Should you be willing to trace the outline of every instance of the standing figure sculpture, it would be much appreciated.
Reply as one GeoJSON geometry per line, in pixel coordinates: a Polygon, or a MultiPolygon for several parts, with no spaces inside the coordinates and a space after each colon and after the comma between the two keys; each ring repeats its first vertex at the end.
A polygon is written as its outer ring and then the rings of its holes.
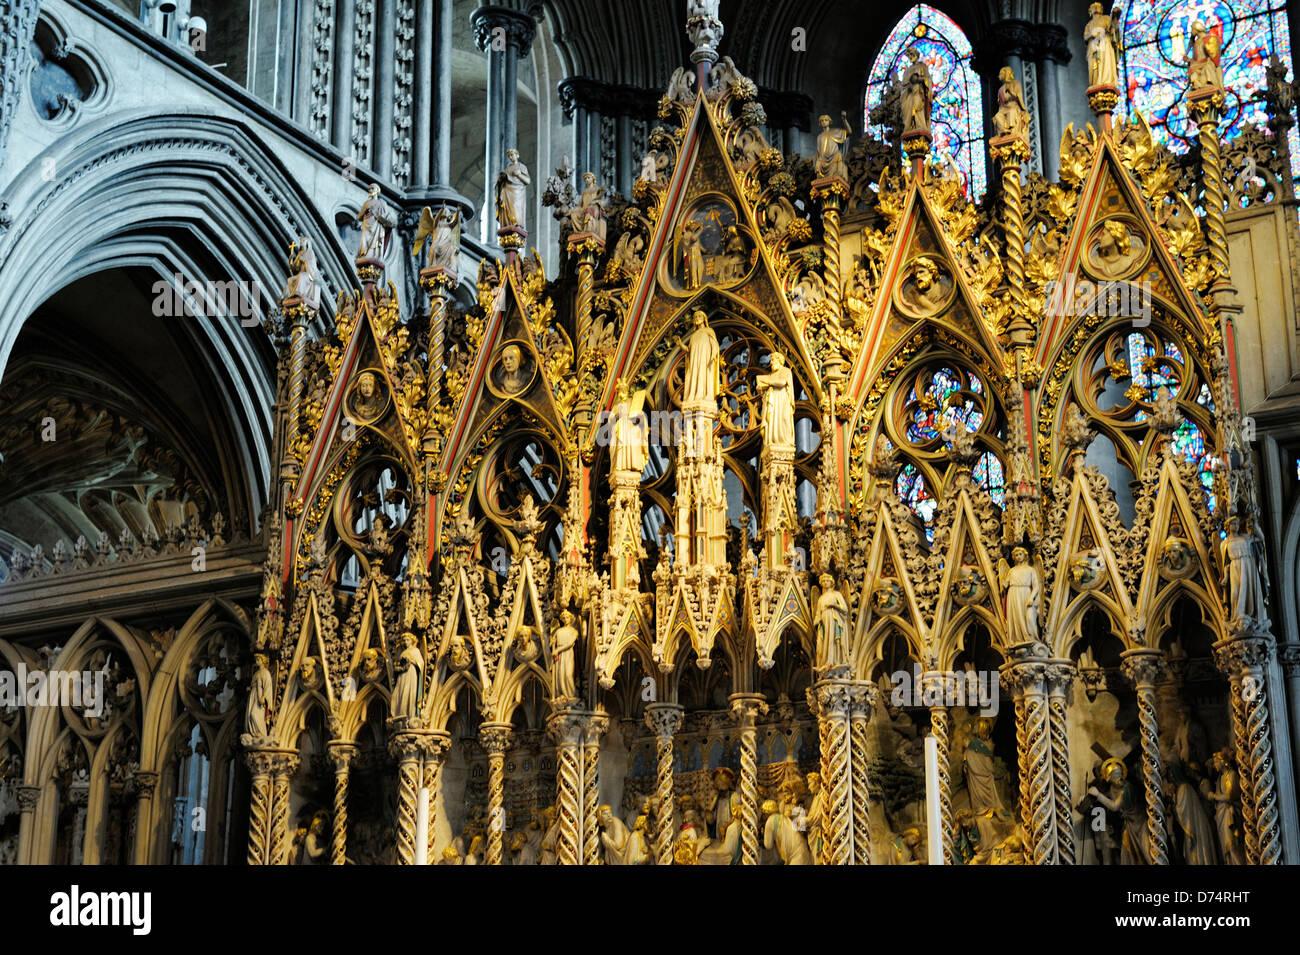
{"type": "Polygon", "coordinates": [[[630,831],[624,822],[613,814],[610,805],[600,805],[596,816],[601,830],[600,837],[604,850],[604,865],[625,865],[630,835],[630,831]]]}
{"type": "Polygon", "coordinates": [[[987,852],[1002,839],[1006,814],[999,790],[994,748],[991,738],[993,719],[981,717],[975,721],[974,733],[968,742],[963,759],[963,771],[971,807],[979,834],[977,848],[987,852]]]}
{"type": "Polygon", "coordinates": [[[361,229],[360,243],[357,258],[381,260],[386,257],[389,250],[392,231],[396,224],[396,219],[392,210],[380,195],[380,186],[374,183],[368,190],[368,197],[357,214],[357,221],[361,229]]]}
{"type": "Polygon", "coordinates": [[[1038,623],[1039,605],[1041,586],[1037,568],[1030,563],[1028,549],[1019,546],[1012,549],[1013,566],[1008,568],[1005,560],[999,560],[999,576],[1006,593],[1007,640],[1009,646],[1037,641],[1039,636],[1038,623]]]}
{"type": "Polygon", "coordinates": [[[778,351],[771,354],[771,372],[756,376],[757,390],[763,398],[763,415],[762,422],[764,447],[774,450],[795,451],[794,414],[794,384],[791,370],[786,366],[784,357],[778,351]]]}
{"type": "Polygon", "coordinates": [[[1221,545],[1223,565],[1220,581],[1228,589],[1232,611],[1230,619],[1235,626],[1244,626],[1253,621],[1261,621],[1266,618],[1264,596],[1257,550],[1257,539],[1253,529],[1253,523],[1247,519],[1247,532],[1240,531],[1242,517],[1232,516],[1226,522],[1226,536],[1221,545]]]}
{"type": "Polygon", "coordinates": [[[1101,777],[1109,784],[1109,791],[1104,793],[1091,785],[1087,791],[1109,811],[1120,814],[1123,827],[1121,840],[1120,865],[1151,864],[1149,849],[1147,816],[1141,800],[1131,782],[1127,780],[1127,769],[1121,759],[1111,758],[1102,762],[1101,777]]]}
{"type": "Polygon", "coordinates": [[[273,699],[274,685],[268,666],[268,656],[259,653],[254,655],[254,670],[250,684],[246,707],[246,726],[249,734],[255,741],[268,737],[268,718],[273,699]]]}
{"type": "Polygon", "coordinates": [[[1202,782],[1202,794],[1214,805],[1215,827],[1217,831],[1222,861],[1226,865],[1246,865],[1240,832],[1238,809],[1240,799],[1240,784],[1230,751],[1225,750],[1214,754],[1209,761],[1209,769],[1219,774],[1212,787],[1208,779],[1202,782]]]}
{"type": "Polygon", "coordinates": [[[706,313],[698,309],[693,312],[693,329],[686,343],[687,352],[682,397],[683,407],[698,403],[716,404],[721,388],[720,346],[716,335],[708,325],[706,313]]]}
{"type": "Polygon", "coordinates": [[[789,807],[783,812],[778,807],[776,801],[768,799],[763,803],[761,809],[766,818],[763,830],[763,848],[770,850],[775,849],[782,865],[812,865],[812,858],[806,840],[789,815],[789,807]]]}
{"type": "Polygon", "coordinates": [[[513,228],[526,229],[527,204],[527,188],[531,181],[527,168],[519,159],[519,150],[511,148],[506,151],[508,163],[498,176],[496,184],[496,209],[498,224],[501,229],[513,228]]]}
{"type": "Polygon", "coordinates": [[[610,412],[611,425],[610,434],[612,473],[633,472],[639,477],[644,469],[648,453],[648,436],[643,408],[645,399],[645,391],[640,389],[634,397],[629,394],[629,387],[626,379],[620,379],[616,387],[615,403],[610,412]]]}
{"type": "Polygon", "coordinates": [[[561,612],[561,625],[553,631],[552,640],[554,695],[555,699],[577,699],[574,660],[578,631],[574,625],[575,615],[567,609],[561,612]]]}
{"type": "Polygon", "coordinates": [[[997,96],[998,109],[993,118],[994,130],[999,137],[1009,135],[1024,138],[1028,136],[1030,116],[1025,103],[1022,86],[1015,78],[1012,67],[1003,67],[999,73],[1000,85],[997,96]]]}
{"type": "Polygon", "coordinates": [[[606,240],[607,224],[604,215],[604,204],[603,189],[598,185],[595,173],[587,172],[583,176],[584,188],[577,204],[570,212],[570,224],[574,233],[589,233],[595,235],[602,243],[606,240]]]}
{"type": "Polygon", "coordinates": [[[299,298],[307,308],[317,312],[320,308],[322,279],[318,267],[315,253],[308,238],[304,237],[291,249],[291,266],[293,273],[289,279],[284,292],[283,299],[299,298]]]}
{"type": "Polygon", "coordinates": [[[1090,87],[1118,87],[1117,52],[1119,37],[1113,16],[1105,14],[1102,3],[1093,3],[1089,8],[1090,18],[1085,26],[1084,34],[1090,87]]]}
{"type": "Polygon", "coordinates": [[[701,242],[703,225],[698,221],[689,220],[682,224],[680,231],[680,250],[682,272],[687,289],[694,289],[704,285],[705,267],[701,242]]]}
{"type": "Polygon", "coordinates": [[[842,149],[852,131],[845,112],[841,112],[842,128],[832,127],[830,115],[820,115],[819,122],[821,131],[818,136],[814,166],[816,177],[820,179],[835,178],[847,180],[848,173],[842,149]]]}
{"type": "Polygon", "coordinates": [[[1204,22],[1197,20],[1192,27],[1192,50],[1188,65],[1188,84],[1192,92],[1204,89],[1219,90],[1224,89],[1224,79],[1221,65],[1222,42],[1218,34],[1208,31],[1204,22]]]}
{"type": "Polygon", "coordinates": [[[429,243],[428,268],[440,268],[455,274],[460,245],[460,212],[455,206],[442,206],[436,214],[427,206],[422,209],[419,224],[413,241],[412,252],[419,262],[425,243],[429,243]]]}
{"type": "Polygon", "coordinates": [[[849,664],[848,627],[848,608],[844,597],[836,587],[834,576],[824,572],[819,579],[822,592],[816,604],[816,643],[828,670],[849,664]]]}
{"type": "Polygon", "coordinates": [[[902,79],[903,85],[900,96],[903,120],[903,137],[920,136],[929,136],[931,132],[931,116],[933,97],[933,83],[929,69],[916,47],[910,47],[904,52],[909,64],[905,70],[902,79]]]}
{"type": "Polygon", "coordinates": [[[418,716],[418,699],[424,663],[423,657],[417,646],[416,636],[409,631],[402,634],[401,640],[403,648],[396,665],[399,674],[394,685],[391,702],[391,715],[396,718],[414,718],[418,716]]]}

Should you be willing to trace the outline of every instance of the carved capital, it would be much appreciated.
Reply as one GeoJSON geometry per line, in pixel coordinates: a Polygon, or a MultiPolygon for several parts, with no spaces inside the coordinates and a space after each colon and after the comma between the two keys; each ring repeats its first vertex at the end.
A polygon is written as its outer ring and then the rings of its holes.
{"type": "Polygon", "coordinates": [[[879,694],[879,689],[875,684],[868,681],[853,681],[849,687],[850,718],[855,721],[862,720],[869,720],[878,700],[879,694]]]}
{"type": "Polygon", "coordinates": [[[1279,655],[1284,674],[1288,678],[1300,676],[1300,645],[1287,645],[1279,649],[1279,655]]]}
{"type": "Polygon", "coordinates": [[[646,725],[658,739],[663,740],[672,738],[681,726],[684,711],[680,705],[668,703],[654,703],[647,705],[645,715],[646,725]]]}
{"type": "Polygon", "coordinates": [[[138,795],[145,798],[152,798],[155,792],[159,779],[159,774],[155,772],[135,772],[132,777],[132,783],[135,790],[138,795]]]}
{"type": "Polygon", "coordinates": [[[547,732],[551,739],[560,747],[569,746],[576,746],[581,744],[586,723],[585,716],[576,710],[561,710],[547,720],[547,732]]]}
{"type": "Polygon", "coordinates": [[[755,727],[757,719],[768,712],[768,705],[761,694],[736,693],[729,697],[730,715],[733,721],[744,731],[752,731],[755,727]]]}
{"type": "Polygon", "coordinates": [[[610,723],[608,715],[602,714],[592,714],[587,720],[584,735],[584,743],[589,744],[597,744],[609,729],[610,723]]]}
{"type": "Polygon", "coordinates": [[[347,771],[351,762],[356,756],[358,748],[353,744],[337,741],[331,741],[327,746],[328,755],[333,764],[335,773],[342,773],[347,771]]]}
{"type": "Polygon", "coordinates": [[[508,51],[512,51],[516,57],[521,58],[529,52],[535,33],[535,25],[531,17],[509,8],[497,6],[485,6],[474,11],[469,18],[478,49],[485,52],[494,49],[494,41],[500,39],[504,41],[508,51]]]}
{"type": "Polygon", "coordinates": [[[414,761],[421,759],[425,753],[428,739],[427,734],[415,732],[400,732],[390,735],[388,742],[388,750],[393,759],[399,763],[414,761]]]}
{"type": "Polygon", "coordinates": [[[854,682],[845,680],[822,680],[808,689],[807,695],[810,708],[819,719],[843,719],[848,717],[852,701],[854,682]]]}
{"type": "Polygon", "coordinates": [[[1217,642],[1212,646],[1215,663],[1219,670],[1227,676],[1231,677],[1259,671],[1266,667],[1276,649],[1272,636],[1256,635],[1248,635],[1217,642]]]}
{"type": "Polygon", "coordinates": [[[1137,689],[1152,688],[1168,676],[1169,671],[1163,652],[1150,648],[1141,648],[1127,651],[1122,654],[1121,672],[1137,689]]]}
{"type": "MultiPolygon", "coordinates": [[[[17,790],[17,798],[20,812],[31,812],[35,810],[39,801],[40,791],[40,786],[20,786],[17,790]]],[[[157,781],[157,774],[152,774],[154,778],[155,785],[157,781]]]]}
{"type": "Polygon", "coordinates": [[[1046,674],[1047,687],[1049,694],[1063,694],[1068,693],[1078,675],[1078,668],[1072,661],[1064,659],[1056,659],[1049,662],[1046,674]]]}
{"type": "Polygon", "coordinates": [[[1049,669],[1050,651],[1046,644],[1039,641],[1017,644],[1009,649],[1009,662],[1003,665],[1000,674],[1000,681],[1003,687],[1015,697],[1044,693],[1049,669]]]}
{"type": "Polygon", "coordinates": [[[490,756],[497,755],[504,755],[510,746],[512,734],[511,724],[491,722],[482,724],[479,731],[479,741],[483,748],[490,756]]]}

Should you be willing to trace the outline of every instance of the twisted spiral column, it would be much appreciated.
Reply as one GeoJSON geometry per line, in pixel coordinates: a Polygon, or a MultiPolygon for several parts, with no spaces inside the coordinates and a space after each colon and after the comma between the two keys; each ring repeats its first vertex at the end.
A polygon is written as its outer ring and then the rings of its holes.
{"type": "Polygon", "coordinates": [[[587,865],[600,865],[601,849],[598,816],[599,786],[599,749],[600,739],[608,729],[609,721],[607,716],[596,714],[587,718],[584,730],[583,757],[583,778],[584,798],[583,819],[584,841],[583,862],[587,865]]]}
{"type": "Polygon", "coordinates": [[[250,750],[246,755],[246,760],[252,776],[250,798],[249,835],[247,861],[248,865],[266,865],[269,846],[271,810],[271,776],[272,756],[262,751],[250,750]]]}
{"type": "Polygon", "coordinates": [[[830,846],[829,865],[852,865],[854,860],[852,796],[852,757],[849,716],[851,695],[849,681],[837,680],[823,680],[812,686],[819,723],[825,723],[826,750],[823,754],[824,765],[828,766],[830,775],[822,778],[828,797],[826,808],[827,816],[827,840],[830,846]]]}
{"type": "Polygon", "coordinates": [[[1027,710],[1024,698],[1018,695],[1013,699],[1013,713],[1016,733],[1019,788],[1018,810],[1019,822],[1027,836],[1031,831],[1029,807],[1030,803],[1030,782],[1028,764],[1028,739],[1026,714],[1027,710]]]}
{"type": "Polygon", "coordinates": [[[1225,101],[1223,91],[1203,90],[1188,95],[1189,110],[1195,115],[1198,127],[1202,167],[1203,206],[1206,212],[1206,235],[1209,252],[1218,272],[1215,284],[1226,283],[1230,280],[1230,268],[1226,238],[1225,208],[1226,200],[1218,128],[1220,113],[1225,101]]]}
{"type": "Polygon", "coordinates": [[[504,835],[506,825],[504,802],[504,766],[505,754],[509,747],[511,736],[511,726],[507,723],[490,722],[482,725],[479,732],[480,742],[488,755],[488,822],[486,864],[498,866],[502,864],[504,835]]]}
{"type": "Polygon", "coordinates": [[[1152,649],[1137,649],[1124,652],[1122,667],[1125,677],[1133,683],[1136,692],[1148,826],[1149,853],[1153,864],[1169,865],[1163,795],[1163,782],[1156,703],[1156,684],[1164,675],[1167,669],[1162,652],[1152,649]]]}
{"type": "Polygon", "coordinates": [[[1238,763],[1241,777],[1243,820],[1247,861],[1252,864],[1276,865],[1281,863],[1280,829],[1267,700],[1266,669],[1276,649],[1272,637],[1266,634],[1236,637],[1213,645],[1218,669],[1229,673],[1232,698],[1232,711],[1238,763]]]}
{"type": "Polygon", "coordinates": [[[594,269],[597,257],[604,247],[593,235],[581,234],[572,238],[569,247],[570,253],[577,256],[578,289],[575,301],[577,316],[577,354],[575,364],[580,367],[590,354],[592,343],[594,269]]]}
{"type": "Polygon", "coordinates": [[[292,458],[292,448],[299,434],[301,413],[306,381],[305,364],[306,332],[308,319],[315,317],[315,312],[307,308],[305,304],[299,303],[285,308],[285,316],[291,321],[290,342],[289,406],[288,411],[287,438],[284,450],[286,459],[292,458]]]}
{"type": "Polygon", "coordinates": [[[557,786],[556,807],[559,830],[556,851],[558,865],[578,865],[583,858],[581,817],[583,805],[581,740],[583,729],[583,719],[576,711],[561,709],[548,720],[548,732],[557,745],[557,786]]]}
{"type": "Polygon", "coordinates": [[[283,753],[274,757],[272,771],[272,798],[270,851],[268,862],[273,865],[289,864],[289,840],[288,835],[290,807],[290,778],[299,766],[299,757],[295,754],[283,753]]]}
{"type": "Polygon", "coordinates": [[[430,295],[428,364],[426,378],[426,405],[429,416],[428,435],[434,435],[434,414],[441,402],[442,382],[445,360],[445,330],[448,301],[456,286],[456,276],[439,267],[422,274],[422,283],[430,295]]]}
{"type": "Polygon", "coordinates": [[[741,804],[741,865],[757,865],[759,846],[759,817],[757,771],[757,737],[756,720],[768,711],[767,703],[760,694],[737,693],[729,697],[732,719],[740,726],[740,771],[738,783],[738,792],[741,804]]]}
{"type": "MultiPolygon", "coordinates": [[[[931,706],[930,710],[931,724],[931,735],[936,739],[938,754],[938,776],[942,850],[945,865],[954,865],[953,842],[953,814],[951,788],[950,753],[950,728],[949,713],[946,706],[931,706]]],[[[937,699],[951,699],[954,690],[952,686],[953,674],[942,672],[929,672],[922,675],[921,682],[923,699],[931,698],[931,693],[937,693],[937,699]]]]}
{"type": "Polygon", "coordinates": [[[869,774],[868,723],[878,692],[875,686],[869,682],[855,681],[850,690],[850,742],[852,819],[854,856],[854,865],[870,865],[869,774]]]}
{"type": "Polygon", "coordinates": [[[668,702],[647,704],[645,718],[647,725],[655,735],[657,762],[656,793],[658,808],[654,822],[653,851],[658,865],[671,865],[673,861],[673,835],[672,830],[673,808],[673,765],[674,735],[680,727],[683,717],[683,707],[668,702]]]}
{"type": "Polygon", "coordinates": [[[423,766],[423,785],[429,792],[429,804],[426,858],[430,864],[435,864],[435,841],[437,805],[440,793],[441,776],[446,754],[450,747],[450,736],[445,733],[433,733],[427,738],[423,766]]]}
{"type": "MultiPolygon", "coordinates": [[[[820,775],[825,796],[825,805],[823,823],[822,858],[819,865],[831,865],[831,856],[829,832],[830,803],[831,795],[830,786],[832,767],[830,756],[830,723],[818,717],[817,723],[819,746],[820,775]]],[[[808,688],[807,695],[810,709],[814,716],[818,715],[816,696],[812,688],[808,688]]]]}
{"type": "Polygon", "coordinates": [[[838,322],[841,314],[841,299],[843,284],[840,260],[840,217],[842,192],[847,193],[847,184],[840,180],[831,180],[826,187],[815,190],[821,201],[823,233],[823,261],[825,276],[825,296],[838,322]]]}
{"type": "Polygon", "coordinates": [[[346,843],[348,819],[348,795],[350,763],[357,753],[357,746],[344,742],[332,741],[326,746],[334,767],[334,783],[331,846],[331,865],[344,865],[346,861],[346,843]]]}
{"type": "Polygon", "coordinates": [[[1048,670],[1048,691],[1049,723],[1058,852],[1059,864],[1070,865],[1077,863],[1073,835],[1073,804],[1071,796],[1067,716],[1068,708],[1068,693],[1075,675],[1075,666],[1068,660],[1053,661],[1048,670]]]}
{"type": "Polygon", "coordinates": [[[1010,647],[1010,662],[1005,665],[1004,674],[1009,679],[1016,703],[1018,755],[1021,772],[1021,818],[1027,834],[1034,865],[1054,864],[1058,861],[1048,705],[1045,688],[1048,648],[1042,642],[1031,642],[1010,647]]]}
{"type": "Polygon", "coordinates": [[[398,765],[398,796],[396,842],[397,861],[399,865],[413,865],[415,861],[415,844],[417,829],[417,811],[418,789],[420,782],[420,762],[423,750],[423,743],[420,734],[412,732],[397,732],[389,737],[389,751],[398,765]]]}

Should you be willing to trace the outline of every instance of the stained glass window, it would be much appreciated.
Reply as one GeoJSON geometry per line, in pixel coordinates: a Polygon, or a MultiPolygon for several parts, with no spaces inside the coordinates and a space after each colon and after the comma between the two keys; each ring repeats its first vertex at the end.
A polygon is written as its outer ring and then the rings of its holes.
{"type": "Polygon", "coordinates": [[[927,540],[932,543],[934,536],[934,528],[933,523],[938,504],[919,469],[915,465],[908,463],[900,470],[897,477],[895,489],[899,500],[908,506],[924,523],[927,540]]]}
{"type": "Polygon", "coordinates": [[[928,383],[919,397],[916,387],[910,390],[905,405],[908,418],[907,439],[913,443],[924,444],[938,439],[949,426],[959,420],[972,433],[978,431],[984,420],[984,414],[973,399],[963,394],[964,389],[978,396],[983,393],[982,383],[973,375],[968,376],[951,367],[941,366],[930,375],[928,383]]]}
{"type": "Polygon", "coordinates": [[[879,137],[884,135],[883,129],[869,123],[870,110],[880,103],[891,83],[900,78],[908,63],[903,54],[908,47],[915,46],[929,69],[934,86],[931,156],[938,161],[953,159],[962,175],[968,195],[977,200],[986,192],[982,118],[984,114],[980,83],[971,63],[972,49],[967,37],[952,19],[930,6],[920,3],[899,20],[885,42],[871,69],[867,90],[866,113],[868,131],[879,137]]]}
{"type": "Polygon", "coordinates": [[[986,452],[980,457],[972,471],[972,477],[976,485],[982,488],[988,493],[995,504],[1001,507],[1005,505],[1005,486],[1004,469],[1001,461],[992,452],[986,452]]]}
{"type": "MultiPolygon", "coordinates": [[[[1128,116],[1138,109],[1147,117],[1155,134],[1175,152],[1185,152],[1197,135],[1187,110],[1187,60],[1191,51],[1193,24],[1199,21],[1220,38],[1223,52],[1221,59],[1227,96],[1220,133],[1226,141],[1250,126],[1267,126],[1266,105],[1254,95],[1267,88],[1266,71],[1271,55],[1275,53],[1291,72],[1292,63],[1285,0],[1134,0],[1127,7],[1123,22],[1125,50],[1121,67],[1128,116]]],[[[1300,179],[1300,131],[1294,126],[1289,133],[1294,175],[1300,179]]]]}

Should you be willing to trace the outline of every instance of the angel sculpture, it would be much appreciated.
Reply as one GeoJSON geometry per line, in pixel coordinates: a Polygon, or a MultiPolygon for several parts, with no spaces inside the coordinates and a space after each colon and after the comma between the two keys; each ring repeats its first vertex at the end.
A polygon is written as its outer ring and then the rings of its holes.
{"type": "Polygon", "coordinates": [[[1116,22],[1120,8],[1116,7],[1110,15],[1105,14],[1103,4],[1094,2],[1089,8],[1090,18],[1085,26],[1084,34],[1090,87],[1118,87],[1117,53],[1122,41],[1116,22]]]}
{"type": "Polygon", "coordinates": [[[693,87],[695,82],[694,71],[679,67],[673,73],[668,87],[665,94],[666,99],[686,104],[690,104],[694,99],[693,87]]]}
{"type": "Polygon", "coordinates": [[[357,259],[382,259],[386,257],[391,243],[391,235],[397,221],[392,210],[380,195],[380,188],[378,184],[373,184],[368,191],[368,197],[357,214],[357,221],[362,229],[357,259]]]}
{"type": "Polygon", "coordinates": [[[291,246],[291,267],[294,271],[286,284],[283,299],[299,298],[307,308],[315,311],[320,309],[320,293],[322,282],[315,255],[309,238],[304,237],[291,246]]]}
{"type": "Polygon", "coordinates": [[[419,261],[426,242],[429,241],[429,255],[427,264],[428,268],[439,268],[455,273],[460,243],[460,212],[453,206],[442,206],[436,215],[427,205],[421,211],[420,219],[413,243],[412,253],[419,261]]]}
{"type": "Polygon", "coordinates": [[[1024,547],[1018,546],[1012,549],[1013,566],[1009,566],[1004,558],[1000,559],[998,566],[999,581],[1006,594],[1006,609],[1008,646],[1038,641],[1038,619],[1041,584],[1037,568],[1029,562],[1029,551],[1024,547]]]}

